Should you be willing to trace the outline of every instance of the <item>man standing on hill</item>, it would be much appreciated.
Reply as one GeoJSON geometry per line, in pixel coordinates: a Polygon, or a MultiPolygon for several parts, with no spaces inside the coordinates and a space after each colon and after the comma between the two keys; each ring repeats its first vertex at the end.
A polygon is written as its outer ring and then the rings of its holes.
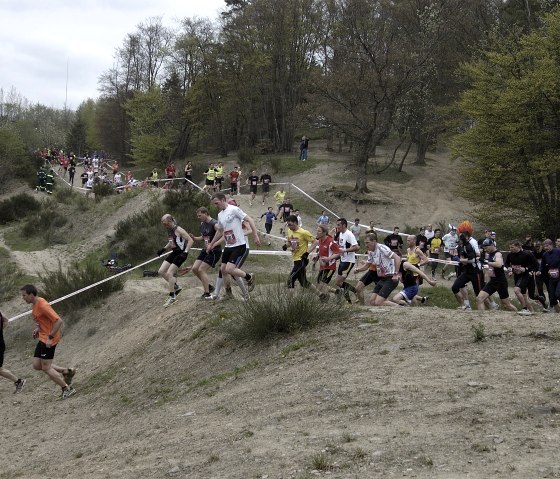
{"type": "Polygon", "coordinates": [[[300,145],[300,161],[305,161],[307,160],[309,141],[309,139],[304,135],[302,138],[300,145]]]}
{"type": "Polygon", "coordinates": [[[392,234],[388,235],[384,240],[384,244],[390,248],[394,252],[400,256],[402,256],[402,247],[404,244],[403,240],[399,233],[400,231],[399,227],[395,226],[392,234]]]}
{"type": "Polygon", "coordinates": [[[239,207],[228,204],[226,196],[221,193],[217,193],[212,196],[212,203],[219,209],[218,220],[218,229],[213,240],[207,245],[207,252],[212,251],[215,246],[223,237],[225,240],[225,245],[222,256],[221,272],[225,282],[228,283],[228,277],[243,278],[246,280],[249,293],[253,290],[255,281],[253,273],[249,274],[245,272],[236,266],[236,261],[245,254],[247,247],[245,235],[243,232],[243,220],[249,224],[256,245],[260,247],[260,239],[253,219],[242,211],[239,207]]]}
{"type": "Polygon", "coordinates": [[[159,276],[163,277],[168,284],[169,288],[169,296],[164,304],[164,308],[176,302],[176,295],[183,289],[176,283],[176,274],[179,268],[188,257],[188,253],[194,242],[190,234],[177,224],[173,216],[169,214],[165,214],[161,220],[162,225],[167,229],[168,235],[168,242],[165,247],[160,249],[156,255],[161,256],[166,250],[171,249],[171,253],[166,257],[158,271],[159,276]]]}
{"type": "Polygon", "coordinates": [[[3,363],[5,350],[5,344],[3,334],[3,329],[8,325],[8,319],[3,316],[0,311],[0,376],[1,376],[13,382],[15,386],[15,393],[20,393],[23,389],[27,380],[20,378],[16,376],[9,370],[3,367],[3,363]]]}
{"type": "Polygon", "coordinates": [[[63,322],[58,315],[45,299],[38,296],[37,290],[35,286],[29,284],[22,287],[20,291],[23,299],[26,303],[33,305],[32,312],[33,317],[37,325],[33,333],[33,338],[39,340],[36,347],[32,364],[34,370],[43,371],[54,382],[62,388],[62,392],[61,399],[66,399],[75,394],[76,390],[70,385],[75,374],[75,369],[56,366],[53,362],[56,347],[61,338],[61,329],[63,322]]]}
{"type": "Polygon", "coordinates": [[[230,192],[231,196],[233,196],[237,194],[239,194],[238,189],[238,184],[240,175],[238,166],[235,166],[233,170],[229,173],[230,187],[230,192]]]}

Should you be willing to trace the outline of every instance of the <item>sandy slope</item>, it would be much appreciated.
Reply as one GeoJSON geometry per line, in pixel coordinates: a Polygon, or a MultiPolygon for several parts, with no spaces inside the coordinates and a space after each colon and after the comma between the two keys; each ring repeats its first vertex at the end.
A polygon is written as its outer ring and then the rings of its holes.
{"type": "MultiPolygon", "coordinates": [[[[79,366],[75,384],[79,394],[67,401],[56,401],[57,390],[43,375],[29,371],[33,342],[29,337],[32,326],[29,317],[10,324],[5,366],[30,379],[24,393],[16,397],[6,380],[0,389],[3,455],[0,459],[0,478],[86,477],[91,478],[306,478],[319,476],[343,478],[406,477],[444,478],[463,477],[560,477],[557,458],[560,382],[558,339],[560,332],[555,315],[539,315],[526,319],[507,313],[462,313],[430,307],[372,311],[354,306],[351,321],[328,323],[322,328],[258,345],[240,344],[227,339],[215,324],[230,314],[228,303],[204,303],[197,299],[201,288],[190,275],[182,279],[186,287],[177,304],[164,310],[161,306],[165,293],[162,279],[127,281],[126,288],[97,307],[81,311],[81,321],[69,327],[57,352],[57,363],[79,366]],[[471,326],[483,321],[488,340],[474,344],[471,326]]],[[[446,218],[463,217],[445,182],[450,180],[442,162],[424,178],[398,188],[373,182],[369,185],[392,198],[393,209],[384,213],[382,205],[370,209],[373,215],[399,221],[417,213],[421,221],[433,221],[441,211],[451,212],[446,218]],[[423,204],[418,200],[433,185],[442,192],[423,204]]],[[[9,315],[24,309],[16,299],[3,307],[9,315]]],[[[308,185],[328,172],[319,169],[303,180],[308,185]]],[[[246,210],[256,216],[261,205],[246,210]]],[[[109,214],[101,234],[110,228],[109,214]]],[[[254,294],[267,294],[260,285],[254,294]]],[[[333,174],[343,175],[344,165],[333,174]]]]}

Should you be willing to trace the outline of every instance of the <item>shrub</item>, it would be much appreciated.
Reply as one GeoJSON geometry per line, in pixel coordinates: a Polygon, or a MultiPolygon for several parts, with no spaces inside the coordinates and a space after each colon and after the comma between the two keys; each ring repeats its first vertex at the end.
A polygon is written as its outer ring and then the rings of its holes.
{"type": "Polygon", "coordinates": [[[231,319],[223,324],[227,334],[234,339],[259,341],[281,333],[290,334],[313,327],[321,323],[325,323],[337,319],[347,319],[350,315],[350,310],[335,302],[321,302],[316,293],[307,289],[297,289],[292,292],[287,291],[286,285],[278,284],[267,289],[265,293],[247,303],[240,303],[233,308],[231,319]]]}
{"type": "MultiPolygon", "coordinates": [[[[98,262],[94,260],[89,260],[82,264],[75,262],[71,264],[67,271],[63,271],[60,263],[57,271],[47,272],[40,274],[39,278],[43,285],[43,292],[47,300],[52,301],[93,284],[111,276],[108,270],[98,262]]],[[[121,276],[78,294],[61,302],[57,309],[62,312],[70,312],[86,306],[113,293],[122,289],[124,285],[124,278],[121,276]]]]}
{"type": "Polygon", "coordinates": [[[0,268],[2,272],[0,276],[0,301],[4,301],[10,299],[16,295],[18,291],[19,283],[21,277],[21,273],[18,269],[14,262],[10,261],[10,255],[9,251],[3,248],[0,248],[0,268]]]}
{"type": "Polygon", "coordinates": [[[0,202],[0,224],[5,224],[9,222],[20,220],[28,215],[38,211],[41,207],[41,203],[31,196],[26,193],[22,193],[0,202]]]}
{"type": "Polygon", "coordinates": [[[63,244],[66,242],[66,234],[60,229],[68,223],[68,219],[56,210],[57,206],[53,203],[49,203],[40,210],[25,218],[22,228],[22,235],[29,237],[38,237],[44,245],[63,244]]]}
{"type": "Polygon", "coordinates": [[[99,182],[99,183],[96,182],[93,186],[92,190],[95,196],[95,201],[98,202],[102,200],[105,197],[115,194],[115,190],[113,186],[109,184],[99,182]]]}
{"type": "Polygon", "coordinates": [[[243,167],[253,164],[254,161],[256,156],[253,148],[245,147],[244,148],[240,148],[237,153],[239,164],[243,167]]]}

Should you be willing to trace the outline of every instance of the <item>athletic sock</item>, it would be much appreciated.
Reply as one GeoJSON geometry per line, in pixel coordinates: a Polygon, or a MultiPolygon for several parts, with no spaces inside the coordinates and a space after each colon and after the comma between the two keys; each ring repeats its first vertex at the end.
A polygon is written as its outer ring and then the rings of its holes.
{"type": "Polygon", "coordinates": [[[220,274],[216,280],[215,290],[214,290],[213,294],[217,297],[219,297],[221,289],[223,283],[223,279],[220,271],[220,274]]]}
{"type": "Polygon", "coordinates": [[[236,281],[242,292],[243,296],[247,295],[248,293],[247,289],[244,282],[242,278],[238,277],[237,276],[236,281]]]}

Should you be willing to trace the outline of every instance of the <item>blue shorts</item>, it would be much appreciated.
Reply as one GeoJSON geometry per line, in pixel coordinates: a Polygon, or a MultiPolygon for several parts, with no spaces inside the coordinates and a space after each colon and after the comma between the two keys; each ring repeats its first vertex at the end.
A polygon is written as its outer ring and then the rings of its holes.
{"type": "Polygon", "coordinates": [[[412,301],[419,291],[419,286],[417,285],[412,285],[414,286],[410,286],[403,289],[400,294],[404,296],[408,301],[412,301]]]}

